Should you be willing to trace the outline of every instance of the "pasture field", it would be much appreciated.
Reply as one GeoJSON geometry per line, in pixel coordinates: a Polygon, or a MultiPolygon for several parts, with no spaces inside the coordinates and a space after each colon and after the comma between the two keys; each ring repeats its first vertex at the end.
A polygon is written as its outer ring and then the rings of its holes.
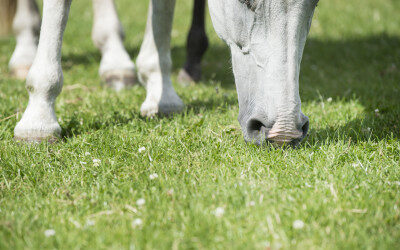
{"type": "MultiPolygon", "coordinates": [[[[146,91],[140,86],[118,93],[102,87],[97,73],[100,55],[90,39],[92,10],[89,0],[73,2],[63,48],[64,90],[57,100],[56,109],[64,137],[59,143],[34,145],[17,144],[13,139],[13,130],[27,104],[28,96],[23,83],[8,76],[7,64],[15,44],[14,38],[0,40],[0,249],[280,249],[400,249],[400,0],[320,0],[303,58],[301,77],[302,110],[310,117],[310,134],[297,150],[265,148],[248,145],[244,142],[237,119],[238,109],[228,50],[215,34],[209,19],[207,28],[211,46],[204,59],[204,81],[185,87],[176,84],[177,73],[185,58],[185,40],[190,21],[192,1],[178,0],[173,32],[174,85],[187,106],[184,113],[171,117],[141,118],[139,110],[146,91]]],[[[137,56],[144,30],[147,1],[117,0],[118,10],[126,32],[126,46],[133,59],[137,56]]]]}

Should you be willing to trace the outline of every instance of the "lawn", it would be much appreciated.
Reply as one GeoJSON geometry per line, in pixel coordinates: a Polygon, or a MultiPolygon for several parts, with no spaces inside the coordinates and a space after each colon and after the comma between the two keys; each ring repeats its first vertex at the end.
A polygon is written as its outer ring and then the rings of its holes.
{"type": "MultiPolygon", "coordinates": [[[[400,249],[400,0],[326,0],[319,3],[302,62],[301,85],[302,109],[310,118],[310,134],[298,149],[259,148],[244,142],[237,119],[238,109],[228,50],[215,34],[209,19],[207,28],[211,46],[204,59],[204,81],[185,87],[175,84],[178,71],[185,58],[185,41],[190,22],[192,1],[178,0],[173,32],[174,85],[187,106],[183,113],[175,116],[147,119],[141,117],[139,109],[145,97],[145,89],[139,85],[118,94],[101,86],[98,71],[100,55],[90,39],[92,11],[90,1],[74,1],[65,35],[63,49],[64,89],[56,104],[57,115],[63,131],[63,140],[54,144],[24,145],[13,141],[13,130],[29,99],[23,83],[8,76],[7,64],[15,44],[14,38],[0,40],[0,249],[216,249],[400,249]]],[[[147,1],[117,0],[118,10],[126,32],[126,46],[133,59],[137,56],[144,30],[147,1]]]]}

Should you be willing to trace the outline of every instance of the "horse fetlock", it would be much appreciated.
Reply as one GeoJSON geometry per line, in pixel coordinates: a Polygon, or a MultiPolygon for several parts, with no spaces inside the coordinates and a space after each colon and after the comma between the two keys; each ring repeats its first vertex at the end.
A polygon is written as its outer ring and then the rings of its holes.
{"type": "Polygon", "coordinates": [[[60,93],[62,89],[63,81],[63,74],[60,65],[55,65],[51,64],[39,59],[38,64],[34,64],[30,70],[26,78],[26,87],[30,95],[30,101],[36,98],[49,100],[49,102],[53,102],[60,93]]]}
{"type": "Polygon", "coordinates": [[[156,54],[148,53],[144,53],[140,52],[137,59],[136,64],[139,80],[145,87],[151,79],[160,78],[168,79],[170,75],[172,65],[172,61],[169,54],[163,57],[156,54]]]}

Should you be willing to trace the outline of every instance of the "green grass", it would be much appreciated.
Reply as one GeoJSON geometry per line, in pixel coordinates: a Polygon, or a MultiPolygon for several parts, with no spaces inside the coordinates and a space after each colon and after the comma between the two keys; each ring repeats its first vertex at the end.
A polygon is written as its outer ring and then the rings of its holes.
{"type": "MultiPolygon", "coordinates": [[[[65,138],[57,144],[24,145],[13,142],[13,129],[27,104],[28,96],[23,83],[8,76],[7,65],[15,44],[14,38],[0,40],[0,249],[90,248],[95,249],[270,249],[287,248],[310,249],[400,249],[400,243],[400,25],[400,2],[396,0],[328,0],[319,3],[302,63],[301,92],[303,110],[310,118],[310,135],[298,150],[267,149],[245,144],[237,120],[238,108],[227,47],[217,38],[208,20],[211,47],[204,60],[204,82],[187,87],[175,86],[187,106],[184,113],[173,117],[146,119],[139,116],[139,108],[145,97],[145,91],[140,85],[118,94],[102,87],[97,73],[100,55],[90,40],[91,14],[90,1],[74,1],[63,47],[64,90],[57,100],[56,110],[65,138]],[[292,227],[295,220],[304,221],[304,228],[292,227]],[[46,237],[44,232],[49,229],[55,230],[55,236],[46,237]],[[215,212],[220,206],[226,213],[218,217],[215,212]],[[142,219],[142,225],[131,226],[136,219],[142,219]],[[143,197],[145,205],[139,206],[135,203],[143,197]],[[159,178],[149,179],[152,173],[157,173],[159,178]],[[101,159],[101,164],[94,164],[93,159],[101,159]]],[[[135,1],[135,7],[126,0],[116,2],[126,33],[126,47],[133,58],[137,56],[144,29],[147,1],[135,1]]],[[[173,36],[174,81],[185,56],[185,38],[189,26],[192,1],[178,0],[173,36]]]]}

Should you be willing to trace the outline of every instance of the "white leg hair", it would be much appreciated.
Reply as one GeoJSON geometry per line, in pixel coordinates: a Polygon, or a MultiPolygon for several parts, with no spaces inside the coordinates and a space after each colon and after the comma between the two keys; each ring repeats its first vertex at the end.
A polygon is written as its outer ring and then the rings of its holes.
{"type": "Polygon", "coordinates": [[[133,85],[135,81],[135,68],[131,59],[125,49],[123,43],[123,39],[124,35],[122,27],[117,14],[113,0],[93,0],[94,18],[94,23],[92,33],[92,38],[96,47],[100,49],[102,56],[99,73],[103,81],[109,86],[117,90],[133,85]]]}
{"type": "Polygon", "coordinates": [[[144,85],[147,91],[147,95],[145,100],[141,107],[141,113],[145,116],[152,116],[156,114],[168,114],[181,111],[184,107],[183,103],[176,93],[172,85],[171,77],[171,68],[172,64],[170,52],[170,44],[172,24],[175,4],[175,0],[151,0],[149,8],[147,23],[144,39],[137,60],[137,66],[139,79],[144,85]]]}
{"type": "Polygon", "coordinates": [[[35,141],[48,140],[52,141],[58,138],[61,133],[61,129],[57,121],[54,108],[56,98],[61,91],[63,83],[63,77],[61,65],[61,51],[63,34],[67,22],[70,5],[72,0],[44,0],[43,17],[43,22],[41,26],[41,33],[37,53],[27,77],[26,85],[29,93],[29,103],[21,119],[14,130],[15,138],[18,140],[35,141]]]}
{"type": "Polygon", "coordinates": [[[37,6],[35,0],[17,0],[17,7],[16,12],[13,23],[13,28],[16,38],[17,43],[9,64],[9,68],[12,75],[20,79],[25,79],[28,72],[33,62],[37,49],[37,45],[40,26],[40,14],[37,6]]]}

